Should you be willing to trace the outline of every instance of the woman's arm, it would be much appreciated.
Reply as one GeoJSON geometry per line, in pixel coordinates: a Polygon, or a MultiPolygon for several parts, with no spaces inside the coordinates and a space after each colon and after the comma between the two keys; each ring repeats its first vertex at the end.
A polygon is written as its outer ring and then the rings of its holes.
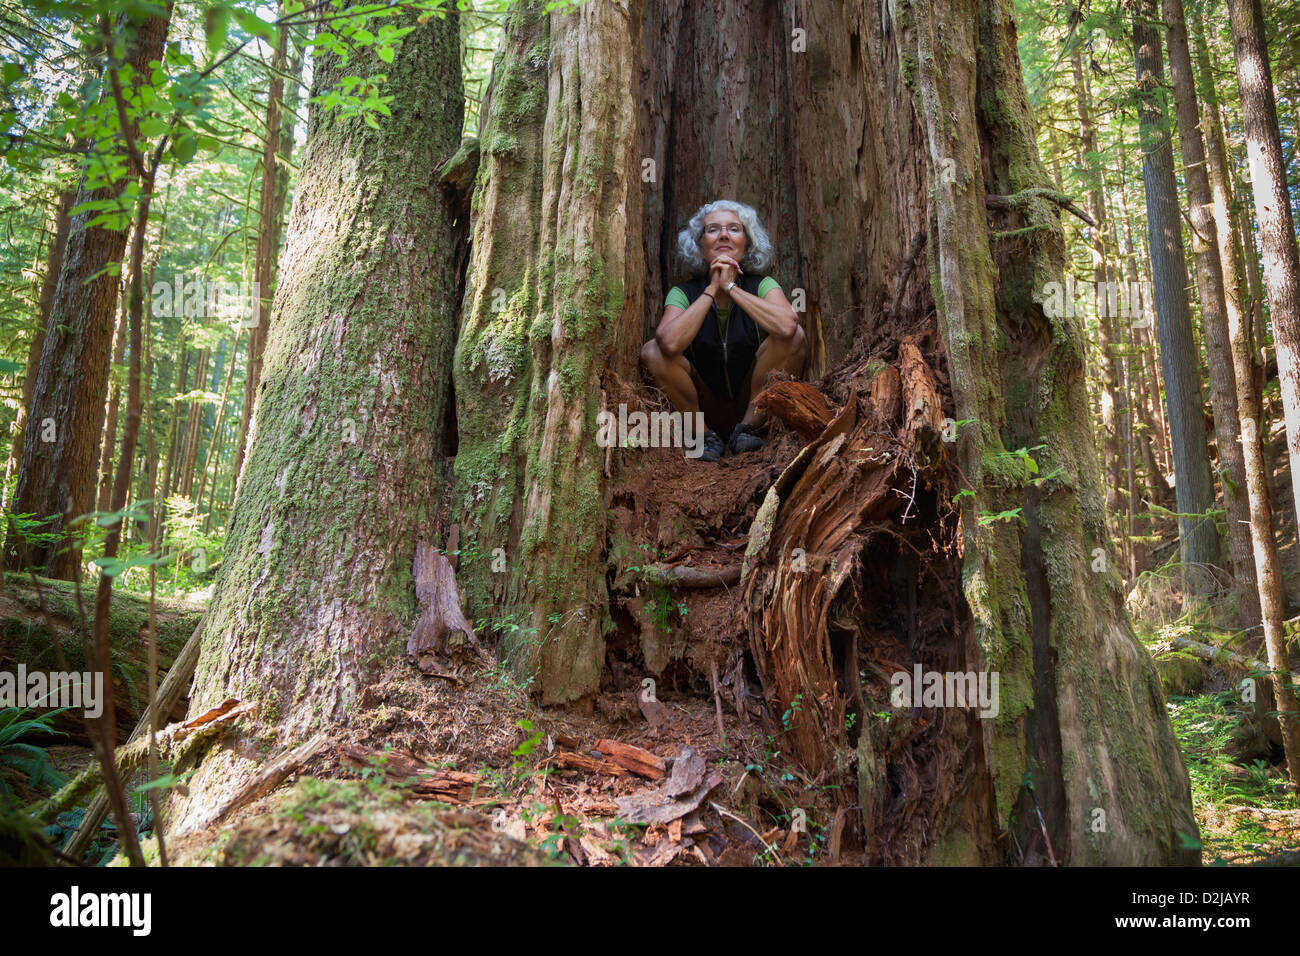
{"type": "Polygon", "coordinates": [[[729,295],[758,325],[771,335],[779,339],[790,339],[795,335],[798,327],[798,317],[780,288],[771,289],[764,298],[743,290],[738,283],[730,289],[729,295]]]}
{"type": "Polygon", "coordinates": [[[711,281],[702,294],[684,310],[672,305],[667,306],[655,333],[656,340],[662,354],[667,358],[673,358],[684,352],[698,333],[715,300],[721,284],[736,277],[737,273],[716,261],[710,268],[711,281]]]}
{"type": "MultiPolygon", "coordinates": [[[[674,305],[667,305],[656,331],[655,337],[661,352],[667,358],[673,358],[685,351],[698,333],[712,304],[712,300],[702,293],[685,311],[674,305]]],[[[710,288],[705,291],[712,293],[714,289],[710,288]]]]}

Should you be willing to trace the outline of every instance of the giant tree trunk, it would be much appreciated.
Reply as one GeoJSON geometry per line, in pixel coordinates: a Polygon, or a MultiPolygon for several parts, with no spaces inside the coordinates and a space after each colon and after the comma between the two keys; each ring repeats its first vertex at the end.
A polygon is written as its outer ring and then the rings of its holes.
{"type": "Polygon", "coordinates": [[[455,466],[462,536],[460,569],[471,611],[512,624],[504,650],[520,678],[533,681],[545,702],[561,703],[591,695],[599,686],[610,619],[604,559],[607,514],[606,452],[596,444],[596,416],[619,376],[630,379],[640,339],[644,269],[640,255],[643,186],[635,117],[628,112],[641,71],[639,2],[599,2],[563,15],[545,14],[541,0],[526,0],[512,11],[485,103],[478,188],[473,197],[474,231],[462,326],[454,359],[459,443],[455,466]]]}
{"type": "MultiPolygon", "coordinates": [[[[788,291],[803,290],[814,370],[854,367],[850,352],[934,379],[947,415],[975,422],[960,432],[956,461],[971,486],[957,534],[942,450],[904,441],[907,453],[935,482],[916,489],[916,521],[953,551],[912,560],[882,529],[917,533],[889,503],[899,464],[873,469],[855,456],[870,425],[869,375],[834,378],[846,401],[825,431],[773,487],[752,532],[742,621],[768,703],[778,714],[800,696],[805,709],[790,748],[818,779],[856,785],[870,856],[879,861],[1163,863],[1196,859],[1189,786],[1150,659],[1131,633],[1109,544],[1083,378],[1084,335],[1076,320],[1049,320],[1035,300],[1063,271],[1063,241],[1025,99],[1008,2],[890,6],[811,3],[622,2],[542,17],[535,2],[514,13],[486,105],[471,273],[457,353],[459,569],[473,614],[508,615],[502,631],[527,634],[508,646],[543,702],[571,701],[596,690],[605,646],[596,620],[607,613],[605,505],[637,460],[635,448],[602,457],[592,449],[597,409],[639,400],[626,383],[632,353],[656,322],[673,274],[672,238],[701,202],[731,197],[757,206],[779,250],[774,274],[788,291]],[[933,668],[1000,671],[1003,709],[994,720],[954,710],[918,728],[905,719],[890,726],[857,708],[845,656],[933,668]],[[641,62],[639,149],[629,148],[622,113],[608,113],[641,62]],[[909,613],[888,605],[875,578],[894,559],[897,589],[923,602],[909,613]],[[821,584],[795,579],[786,560],[794,544],[828,574],[821,584]],[[601,215],[609,224],[584,250],[573,246],[578,224],[601,215]],[[1036,480],[1011,450],[1045,444],[1036,480]],[[597,76],[574,76],[575,49],[603,64],[597,76]],[[580,303],[587,327],[576,329],[563,300],[580,303]],[[986,512],[1023,514],[1024,521],[982,522],[986,512]],[[849,708],[866,716],[858,731],[845,728],[849,708]],[[821,500],[834,508],[814,514],[802,505],[821,500]]],[[[896,440],[928,431],[892,422],[896,440]]]]}
{"type": "MultiPolygon", "coordinates": [[[[331,54],[317,60],[314,91],[319,94],[348,74],[386,73],[391,112],[375,130],[359,119],[313,110],[281,279],[276,291],[257,416],[218,581],[202,627],[192,706],[197,713],[228,696],[260,704],[260,732],[289,738],[343,718],[380,659],[399,653],[415,621],[416,601],[412,576],[416,542],[431,539],[442,470],[442,435],[455,321],[448,206],[436,184],[436,171],[459,144],[463,108],[455,18],[435,18],[417,27],[414,13],[399,19],[416,28],[401,41],[391,66],[369,52],[343,65],[331,54]]],[[[221,788],[250,766],[237,756],[246,741],[208,757],[200,769],[176,828],[202,824],[221,788]]]]}
{"type": "Polygon", "coordinates": [[[1178,199],[1168,121],[1161,110],[1158,87],[1163,80],[1163,61],[1154,0],[1142,0],[1134,11],[1133,32],[1140,106],[1139,111],[1152,275],[1174,469],[1184,590],[1189,595],[1207,595],[1215,582],[1206,569],[1219,563],[1219,543],[1213,520],[1204,514],[1214,505],[1200,381],[1200,368],[1193,332],[1178,199]]]}
{"type": "MultiPolygon", "coordinates": [[[[73,217],[53,305],[34,390],[12,510],[51,519],[40,529],[47,533],[68,531],[70,522],[92,510],[102,428],[104,420],[118,281],[105,267],[123,258],[128,231],[87,225],[102,212],[91,211],[73,217]]],[[[47,576],[74,579],[81,552],[64,541],[32,545],[12,534],[6,540],[6,568],[15,569],[44,567],[47,576]]],[[[133,26],[125,60],[137,76],[145,73],[150,60],[160,60],[172,10],[167,2],[164,15],[133,26]]],[[[125,182],[90,190],[84,177],[75,204],[115,199],[125,182]]]]}
{"type": "Polygon", "coordinates": [[[71,189],[60,193],[56,200],[54,211],[54,225],[47,253],[44,275],[38,301],[38,314],[25,365],[20,404],[16,411],[12,429],[12,438],[8,460],[6,464],[4,489],[8,487],[8,479],[18,468],[22,460],[26,426],[35,391],[35,383],[48,331],[48,324],[67,243],[71,219],[69,214],[76,197],[76,191],[71,189]]]}

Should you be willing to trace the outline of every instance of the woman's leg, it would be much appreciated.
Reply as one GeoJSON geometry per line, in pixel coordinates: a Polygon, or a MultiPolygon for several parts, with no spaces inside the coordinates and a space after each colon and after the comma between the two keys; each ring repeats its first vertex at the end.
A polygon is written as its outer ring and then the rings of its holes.
{"type": "Polygon", "coordinates": [[[764,416],[754,411],[753,401],[762,389],[765,378],[769,372],[779,369],[796,376],[801,375],[806,364],[808,349],[806,336],[801,327],[797,327],[795,335],[788,340],[778,340],[769,335],[758,348],[755,364],[750,381],[750,400],[741,424],[752,426],[761,424],[764,416]]]}
{"type": "Polygon", "coordinates": [[[654,385],[664,391],[675,410],[685,413],[692,414],[700,411],[699,396],[691,375],[691,366],[684,356],[679,355],[669,359],[664,356],[656,340],[652,339],[642,347],[640,357],[654,385]]]}

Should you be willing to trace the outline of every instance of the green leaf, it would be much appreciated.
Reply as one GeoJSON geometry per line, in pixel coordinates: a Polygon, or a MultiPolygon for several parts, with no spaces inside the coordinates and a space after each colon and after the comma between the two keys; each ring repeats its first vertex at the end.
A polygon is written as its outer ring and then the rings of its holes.
{"type": "Polygon", "coordinates": [[[24,368],[22,364],[9,359],[0,358],[0,374],[12,374],[20,371],[24,368]]]}
{"type": "Polygon", "coordinates": [[[376,51],[380,59],[389,64],[393,63],[395,52],[394,48],[390,46],[378,47],[376,51]]]}
{"type": "Polygon", "coordinates": [[[198,142],[195,136],[189,133],[185,133],[178,137],[172,147],[171,152],[178,162],[182,164],[187,164],[192,161],[197,152],[198,142]]]}
{"type": "Polygon", "coordinates": [[[139,126],[140,134],[146,138],[154,138],[162,135],[167,131],[169,124],[164,120],[158,117],[149,117],[140,121],[139,126]]]}
{"type": "Polygon", "coordinates": [[[208,8],[205,14],[205,26],[206,46],[209,57],[215,57],[225,44],[228,31],[230,10],[224,6],[219,5],[208,8]]]}
{"type": "Polygon", "coordinates": [[[269,42],[273,42],[275,38],[275,28],[270,24],[262,20],[255,13],[238,9],[233,11],[235,17],[241,27],[246,31],[269,42]]]}

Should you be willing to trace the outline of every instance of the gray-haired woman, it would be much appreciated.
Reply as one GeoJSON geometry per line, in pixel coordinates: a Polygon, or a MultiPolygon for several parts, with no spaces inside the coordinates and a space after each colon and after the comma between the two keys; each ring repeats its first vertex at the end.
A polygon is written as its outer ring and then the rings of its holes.
{"type": "Polygon", "coordinates": [[[644,345],[640,358],[654,384],[663,390],[676,410],[690,414],[703,411],[707,427],[703,460],[716,461],[725,454],[737,454],[763,447],[763,439],[756,433],[763,420],[753,409],[753,400],[770,370],[782,369],[799,376],[807,360],[807,342],[797,316],[777,282],[766,274],[773,262],[773,246],[753,207],[722,199],[702,206],[679,235],[676,252],[693,279],[671,288],[654,338],[644,345]],[[734,424],[725,447],[716,429],[724,432],[734,424]]]}

